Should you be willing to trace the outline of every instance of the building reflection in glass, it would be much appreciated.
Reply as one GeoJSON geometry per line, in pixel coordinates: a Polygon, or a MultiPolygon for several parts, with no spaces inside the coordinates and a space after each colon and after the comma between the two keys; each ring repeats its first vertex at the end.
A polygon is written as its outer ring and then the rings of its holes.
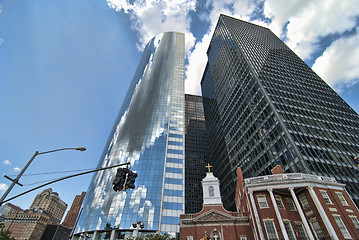
{"type": "Polygon", "coordinates": [[[112,181],[116,174],[116,168],[96,173],[91,182],[84,200],[82,213],[75,229],[75,233],[92,231],[105,229],[107,223],[120,229],[131,229],[131,224],[139,219],[147,230],[158,230],[162,232],[178,232],[179,215],[184,213],[184,98],[184,33],[166,32],[155,37],[147,44],[124,101],[99,163],[97,167],[104,167],[127,162],[131,163],[130,168],[138,174],[135,189],[115,193],[112,188],[112,181]]]}

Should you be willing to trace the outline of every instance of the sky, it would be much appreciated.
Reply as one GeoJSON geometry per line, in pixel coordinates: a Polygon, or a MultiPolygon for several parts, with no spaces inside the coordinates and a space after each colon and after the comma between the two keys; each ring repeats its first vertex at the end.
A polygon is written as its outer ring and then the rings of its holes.
{"type": "MultiPolygon", "coordinates": [[[[177,31],[186,33],[186,93],[201,95],[200,82],[207,59],[206,52],[214,29],[220,14],[225,14],[269,28],[279,37],[340,95],[355,111],[359,112],[359,10],[359,0],[207,0],[148,0],[61,0],[0,0],[0,167],[0,175],[5,174],[14,178],[34,153],[67,147],[86,147],[87,151],[83,152],[71,150],[61,151],[37,156],[20,180],[24,187],[15,186],[9,195],[13,196],[41,184],[40,182],[76,173],[80,170],[92,169],[96,167],[146,43],[155,35],[167,31],[177,31]]],[[[70,206],[76,194],[86,191],[92,175],[83,176],[65,180],[49,186],[70,206]]],[[[10,201],[24,209],[29,208],[35,196],[41,189],[10,201]]],[[[0,196],[12,182],[0,176],[0,196]]]]}

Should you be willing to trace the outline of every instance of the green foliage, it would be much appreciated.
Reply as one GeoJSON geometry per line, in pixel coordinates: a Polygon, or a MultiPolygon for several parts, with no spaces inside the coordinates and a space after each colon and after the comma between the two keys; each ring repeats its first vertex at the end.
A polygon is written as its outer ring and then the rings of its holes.
{"type": "MultiPolygon", "coordinates": [[[[112,228],[110,223],[107,222],[105,226],[105,230],[111,230],[114,228],[112,228]]],[[[104,239],[105,240],[106,240],[110,239],[111,233],[111,231],[110,231],[106,233],[104,239]]]]}
{"type": "MultiPolygon", "coordinates": [[[[137,240],[176,240],[176,238],[172,238],[169,234],[152,234],[148,235],[135,238],[137,240]]],[[[132,239],[134,238],[130,238],[128,239],[132,239]]]]}
{"type": "Polygon", "coordinates": [[[3,229],[4,228],[4,224],[0,224],[0,240],[14,240],[16,239],[10,236],[11,235],[11,231],[3,229]]]}
{"type": "Polygon", "coordinates": [[[105,230],[111,230],[112,229],[111,224],[107,222],[105,226],[105,230]]]}

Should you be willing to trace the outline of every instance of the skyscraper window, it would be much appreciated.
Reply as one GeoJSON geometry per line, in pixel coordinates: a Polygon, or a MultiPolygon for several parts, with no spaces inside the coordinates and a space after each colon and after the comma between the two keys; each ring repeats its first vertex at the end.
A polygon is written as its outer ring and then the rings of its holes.
{"type": "Polygon", "coordinates": [[[132,222],[141,221],[144,225],[143,231],[153,232],[157,231],[173,233],[179,232],[179,215],[184,212],[184,100],[184,33],[166,32],[155,37],[147,44],[115,123],[97,167],[105,167],[128,162],[130,163],[130,169],[138,174],[135,184],[135,189],[117,192],[112,189],[112,183],[116,174],[116,168],[98,172],[93,177],[83,203],[83,209],[75,229],[75,235],[85,231],[90,234],[97,230],[105,230],[108,226],[124,231],[129,231],[132,227],[132,222]]]}
{"type": "Polygon", "coordinates": [[[221,14],[207,52],[208,62],[201,82],[206,124],[209,134],[210,161],[214,172],[221,182],[221,192],[224,205],[228,210],[235,210],[234,201],[236,182],[235,168],[241,167],[245,178],[270,174],[270,170],[277,165],[281,165],[286,173],[298,172],[333,177],[338,181],[345,184],[355,202],[359,207],[359,177],[356,164],[353,159],[359,152],[359,115],[306,64],[274,34],[267,28],[226,16],[221,14]]]}

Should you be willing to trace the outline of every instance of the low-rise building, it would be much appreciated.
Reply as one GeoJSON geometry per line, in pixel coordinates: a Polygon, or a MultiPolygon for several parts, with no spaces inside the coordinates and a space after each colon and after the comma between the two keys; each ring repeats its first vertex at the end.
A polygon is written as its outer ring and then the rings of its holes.
{"type": "Polygon", "coordinates": [[[29,209],[16,212],[8,213],[4,221],[4,229],[7,229],[11,231],[11,236],[18,240],[40,240],[45,229],[47,224],[59,224],[63,216],[67,206],[67,204],[61,200],[57,193],[53,192],[51,188],[49,188],[36,195],[34,200],[29,209]]]}
{"type": "Polygon", "coordinates": [[[236,199],[236,204],[239,212],[248,211],[253,219],[253,229],[258,239],[359,239],[359,212],[354,203],[345,189],[345,185],[337,182],[334,178],[298,173],[290,173],[284,174],[280,166],[278,166],[272,171],[273,175],[250,178],[244,180],[244,185],[241,184],[241,170],[237,169],[238,181],[238,189],[236,199]]]}
{"type": "Polygon", "coordinates": [[[23,211],[23,209],[17,206],[10,203],[7,203],[1,206],[0,207],[0,222],[3,222],[7,216],[7,215],[11,213],[15,213],[21,211],[23,211]]]}
{"type": "Polygon", "coordinates": [[[208,172],[202,182],[203,194],[203,208],[199,213],[191,214],[184,214],[180,216],[180,240],[193,240],[206,239],[206,237],[217,240],[222,239],[229,239],[233,240],[238,239],[242,240],[249,239],[253,239],[253,233],[248,214],[247,212],[230,212],[224,209],[220,194],[219,181],[216,177],[214,177],[212,172],[208,172]]]}
{"type": "Polygon", "coordinates": [[[263,176],[244,179],[240,168],[237,169],[237,187],[235,201],[238,212],[227,212],[222,206],[219,193],[219,185],[211,173],[207,173],[206,177],[203,181],[204,204],[201,212],[194,214],[181,215],[180,230],[180,240],[203,239],[207,236],[213,239],[241,240],[250,239],[283,239],[287,240],[298,239],[359,239],[359,212],[351,198],[345,189],[345,185],[338,182],[333,178],[299,173],[283,173],[281,166],[276,166],[272,171],[272,175],[263,176]]]}
{"type": "Polygon", "coordinates": [[[13,237],[17,240],[40,240],[43,233],[47,225],[50,221],[50,217],[47,213],[42,210],[26,210],[15,213],[10,213],[6,218],[4,224],[5,224],[4,229],[7,229],[11,231],[11,237],[13,237]]]}

